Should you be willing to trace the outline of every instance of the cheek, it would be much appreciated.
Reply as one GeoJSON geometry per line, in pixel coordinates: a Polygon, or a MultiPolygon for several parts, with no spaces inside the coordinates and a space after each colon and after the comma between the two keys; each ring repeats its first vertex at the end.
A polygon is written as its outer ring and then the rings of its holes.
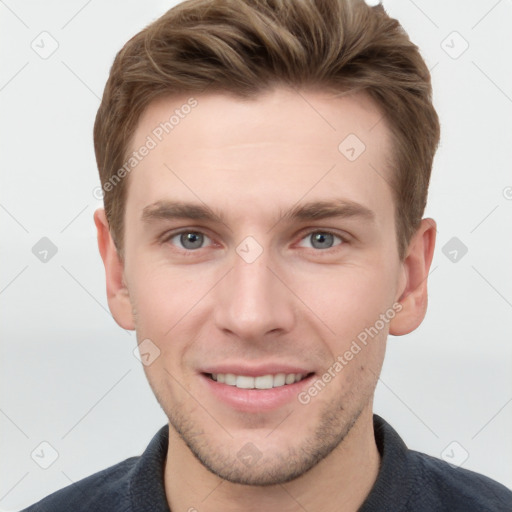
{"type": "Polygon", "coordinates": [[[141,340],[147,338],[154,340],[161,347],[161,343],[178,320],[184,299],[181,293],[177,293],[165,279],[159,279],[156,274],[146,274],[143,278],[139,278],[133,281],[130,290],[130,294],[132,302],[136,315],[136,327],[138,338],[141,340]]]}
{"type": "MultiPolygon", "coordinates": [[[[137,309],[143,321],[151,319],[153,326],[163,321],[171,323],[175,317],[182,316],[188,304],[201,297],[201,279],[197,276],[192,277],[185,271],[170,268],[168,264],[161,264],[157,262],[150,262],[132,270],[132,276],[130,290],[130,294],[137,304],[137,309]]],[[[143,261],[142,254],[139,261],[143,261]]]]}
{"type": "Polygon", "coordinates": [[[392,275],[390,271],[371,265],[363,267],[350,266],[334,268],[328,273],[317,273],[312,276],[303,275],[301,279],[295,277],[295,285],[291,288],[297,291],[297,295],[303,302],[330,330],[335,332],[335,338],[347,341],[357,335],[362,329],[374,325],[380,314],[384,313],[392,304],[392,288],[390,280],[386,276],[392,275]]]}
{"type": "Polygon", "coordinates": [[[209,276],[202,272],[193,272],[189,269],[172,269],[167,265],[145,265],[132,275],[130,293],[136,313],[136,329],[139,342],[148,338],[158,345],[161,356],[160,361],[165,361],[170,370],[179,361],[183,361],[187,349],[198,334],[202,324],[209,318],[204,314],[210,300],[208,293],[215,281],[214,276],[209,276]]]}

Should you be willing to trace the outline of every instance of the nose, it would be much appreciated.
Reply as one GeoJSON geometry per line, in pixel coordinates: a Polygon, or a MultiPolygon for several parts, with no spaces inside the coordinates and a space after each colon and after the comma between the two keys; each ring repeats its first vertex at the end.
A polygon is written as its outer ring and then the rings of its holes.
{"type": "Polygon", "coordinates": [[[217,293],[214,317],[216,326],[220,329],[246,341],[261,341],[270,336],[274,337],[291,331],[295,322],[297,305],[294,301],[294,295],[287,286],[286,272],[280,270],[280,266],[268,255],[268,251],[264,251],[255,261],[249,263],[237,254],[234,255],[233,268],[219,284],[217,288],[217,293]]]}

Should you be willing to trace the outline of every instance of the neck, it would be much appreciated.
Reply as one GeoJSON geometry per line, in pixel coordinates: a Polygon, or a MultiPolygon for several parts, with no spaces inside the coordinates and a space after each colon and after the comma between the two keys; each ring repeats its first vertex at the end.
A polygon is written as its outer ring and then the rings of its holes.
{"type": "Polygon", "coordinates": [[[372,412],[370,407],[362,413],[349,433],[338,447],[311,470],[291,482],[270,486],[249,486],[228,482],[211,473],[197,460],[173,428],[169,425],[169,445],[165,468],[165,491],[171,512],[185,510],[204,512],[228,512],[242,510],[249,512],[261,510],[287,512],[307,510],[309,512],[327,512],[334,511],[353,512],[357,511],[368,495],[378,475],[380,460],[374,437],[372,412]]]}

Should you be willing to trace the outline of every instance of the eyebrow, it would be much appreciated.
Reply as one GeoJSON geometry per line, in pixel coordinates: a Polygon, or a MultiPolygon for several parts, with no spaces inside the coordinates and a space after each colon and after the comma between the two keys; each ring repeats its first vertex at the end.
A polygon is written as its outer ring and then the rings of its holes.
{"type": "MultiPolygon", "coordinates": [[[[295,206],[284,213],[281,208],[279,220],[275,223],[283,221],[300,221],[319,220],[329,218],[359,218],[373,223],[376,217],[375,212],[360,203],[344,199],[324,201],[314,201],[295,206]]],[[[141,219],[146,223],[158,220],[191,219],[225,224],[225,220],[221,214],[215,212],[204,204],[165,200],[156,202],[143,208],[141,219]]]]}
{"type": "Polygon", "coordinates": [[[359,203],[350,200],[342,199],[328,201],[315,201],[295,206],[283,214],[281,210],[281,215],[280,220],[290,221],[293,220],[300,220],[304,221],[311,220],[318,220],[328,218],[356,218],[358,217],[371,222],[375,221],[376,215],[371,209],[359,203]]]}
{"type": "Polygon", "coordinates": [[[207,206],[202,204],[189,203],[178,201],[158,201],[143,208],[142,216],[141,217],[143,222],[149,223],[156,220],[191,219],[224,223],[222,216],[217,214],[207,206]]]}

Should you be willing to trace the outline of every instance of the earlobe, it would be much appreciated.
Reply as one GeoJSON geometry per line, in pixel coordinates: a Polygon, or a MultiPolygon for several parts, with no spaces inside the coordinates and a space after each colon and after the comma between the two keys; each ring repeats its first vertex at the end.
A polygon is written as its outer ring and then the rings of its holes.
{"type": "Polygon", "coordinates": [[[98,208],[94,214],[94,220],[97,230],[98,248],[105,267],[107,296],[109,308],[116,322],[123,328],[129,330],[134,330],[135,328],[131,302],[130,301],[129,292],[124,279],[124,264],[119,255],[110,233],[108,222],[104,208],[98,208]]]}
{"type": "Polygon", "coordinates": [[[422,220],[420,226],[410,242],[406,258],[403,263],[403,272],[397,300],[403,308],[390,322],[389,334],[398,336],[410,333],[420,325],[425,316],[428,302],[427,287],[427,279],[433,256],[436,236],[436,224],[433,219],[427,218],[422,220]]]}

